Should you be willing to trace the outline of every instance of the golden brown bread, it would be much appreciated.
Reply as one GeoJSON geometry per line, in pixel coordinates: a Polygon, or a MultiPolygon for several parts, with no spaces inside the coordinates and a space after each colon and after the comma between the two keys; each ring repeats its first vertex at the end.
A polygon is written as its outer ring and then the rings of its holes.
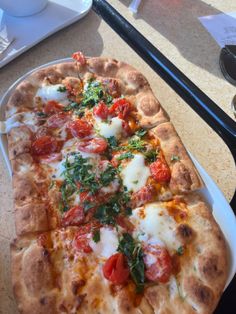
{"type": "Polygon", "coordinates": [[[88,79],[95,75],[96,79],[104,83],[115,98],[117,94],[123,95],[137,108],[140,125],[150,130],[158,139],[172,174],[170,184],[171,191],[176,194],[183,194],[189,210],[189,219],[187,223],[180,223],[175,231],[176,236],[184,245],[188,246],[187,257],[180,257],[181,271],[167,284],[160,284],[147,287],[140,303],[135,307],[129,287],[125,287],[112,294],[109,286],[101,274],[101,265],[97,263],[96,256],[85,261],[81,259],[76,263],[68,258],[68,249],[63,241],[57,239],[63,236],[71,238],[76,228],[58,230],[57,203],[58,196],[54,190],[49,191],[50,180],[44,169],[36,166],[30,154],[33,131],[32,127],[23,125],[12,129],[8,135],[9,155],[12,163],[15,206],[15,219],[18,238],[12,245],[12,281],[20,312],[25,314],[32,313],[117,313],[158,313],[162,314],[177,313],[192,313],[207,314],[213,311],[220,297],[226,281],[228,265],[226,245],[222,234],[206,204],[194,194],[186,195],[201,188],[203,184],[187,152],[163,108],[153,94],[149,84],[142,74],[129,65],[109,58],[88,58],[85,66],[71,62],[55,65],[35,72],[18,85],[9,100],[6,113],[7,117],[20,112],[31,111],[38,105],[34,98],[38,88],[46,81],[53,85],[68,81],[78,80],[78,76],[88,79]],[[45,248],[38,243],[38,235],[46,230],[52,239],[53,247],[45,248]],[[87,277],[83,277],[85,272],[87,277]]]}

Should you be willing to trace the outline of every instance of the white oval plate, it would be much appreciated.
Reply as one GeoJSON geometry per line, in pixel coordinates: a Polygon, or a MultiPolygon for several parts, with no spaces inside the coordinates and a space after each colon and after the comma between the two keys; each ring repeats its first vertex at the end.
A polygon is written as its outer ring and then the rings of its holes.
{"type": "MultiPolygon", "coordinates": [[[[191,157],[203,180],[205,184],[205,188],[201,189],[199,192],[206,200],[212,208],[213,214],[223,233],[228,244],[229,254],[230,263],[229,268],[228,278],[225,286],[225,290],[233,278],[236,271],[236,219],[234,214],[230,206],[221,191],[212,179],[194,157],[190,154],[191,157]]],[[[72,61],[71,57],[70,58],[62,59],[51,62],[36,68],[27,73],[16,81],[7,91],[4,95],[0,101],[0,119],[4,120],[4,116],[5,106],[12,92],[17,85],[29,75],[33,72],[39,69],[44,68],[50,65],[65,62],[72,61]]],[[[3,154],[4,159],[10,176],[12,175],[11,165],[8,157],[7,140],[6,135],[0,134],[0,148],[3,154]]]]}

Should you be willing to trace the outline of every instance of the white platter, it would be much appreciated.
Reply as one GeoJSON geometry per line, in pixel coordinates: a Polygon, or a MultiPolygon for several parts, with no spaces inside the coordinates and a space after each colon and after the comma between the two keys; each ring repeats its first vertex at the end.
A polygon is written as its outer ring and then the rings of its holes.
{"type": "Polygon", "coordinates": [[[61,29],[77,21],[86,15],[89,11],[92,5],[92,0],[50,0],[45,9],[35,15],[24,17],[15,17],[7,15],[4,11],[0,9],[0,35],[7,36],[9,39],[14,38],[14,40],[8,48],[0,57],[0,68],[42,40],[61,29]]]}
{"type": "MultiPolygon", "coordinates": [[[[205,188],[201,189],[199,192],[205,199],[211,207],[213,211],[213,214],[223,233],[228,244],[229,258],[230,261],[228,278],[225,286],[225,290],[233,278],[236,271],[236,219],[234,214],[230,206],[221,191],[212,179],[205,170],[194,157],[190,154],[191,157],[203,180],[205,184],[205,188]]],[[[67,62],[72,60],[71,58],[67,58],[54,61],[41,66],[27,73],[16,81],[7,91],[4,95],[0,101],[0,120],[4,120],[5,116],[4,117],[5,106],[12,92],[17,85],[29,75],[33,72],[41,68],[44,68],[50,65],[59,63],[63,62],[67,62]]],[[[10,162],[8,156],[7,144],[7,140],[6,135],[0,134],[0,146],[10,177],[12,174],[10,162]]]]}

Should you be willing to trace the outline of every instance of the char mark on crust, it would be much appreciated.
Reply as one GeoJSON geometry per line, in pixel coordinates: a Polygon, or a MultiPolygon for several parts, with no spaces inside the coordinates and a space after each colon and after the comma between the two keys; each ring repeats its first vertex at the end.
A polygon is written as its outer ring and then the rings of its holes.
{"type": "Polygon", "coordinates": [[[19,84],[16,89],[10,97],[7,106],[6,116],[8,119],[11,115],[11,111],[16,108],[16,110],[14,110],[14,114],[15,113],[20,111],[27,109],[25,108],[32,109],[34,105],[33,101],[36,90],[36,87],[30,82],[26,80],[19,84]]]}
{"type": "Polygon", "coordinates": [[[187,275],[184,279],[184,290],[190,303],[196,308],[200,308],[203,312],[205,308],[207,310],[210,312],[213,310],[216,304],[215,296],[214,295],[212,289],[202,283],[200,280],[193,276],[188,277],[187,275]]]}
{"type": "Polygon", "coordinates": [[[184,223],[179,225],[178,226],[176,230],[176,235],[179,240],[184,244],[190,243],[194,238],[195,237],[195,233],[194,231],[188,224],[184,223]]]}
{"type": "Polygon", "coordinates": [[[199,257],[198,263],[198,267],[202,278],[205,280],[207,280],[210,284],[214,284],[215,288],[217,288],[216,285],[215,281],[217,281],[217,285],[220,289],[222,288],[224,284],[224,280],[225,268],[227,266],[224,259],[220,258],[220,256],[215,254],[212,252],[205,252],[205,254],[199,257]]]}

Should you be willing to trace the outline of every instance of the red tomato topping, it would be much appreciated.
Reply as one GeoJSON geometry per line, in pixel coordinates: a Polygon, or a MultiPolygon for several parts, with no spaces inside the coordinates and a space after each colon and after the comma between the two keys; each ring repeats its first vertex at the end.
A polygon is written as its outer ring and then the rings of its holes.
{"type": "Polygon", "coordinates": [[[62,111],[63,109],[63,105],[57,102],[58,101],[51,100],[50,102],[49,100],[43,109],[43,112],[48,115],[51,115],[62,111]]]}
{"type": "Polygon", "coordinates": [[[87,122],[81,119],[77,119],[77,120],[70,122],[67,126],[73,136],[76,137],[83,138],[90,135],[92,132],[92,126],[87,122]]]}
{"type": "Polygon", "coordinates": [[[129,221],[131,220],[127,219],[129,218],[122,215],[118,215],[116,218],[116,220],[117,224],[123,228],[128,232],[132,232],[134,229],[134,225],[129,221]]]}
{"type": "Polygon", "coordinates": [[[106,261],[106,262],[103,267],[103,274],[106,279],[110,281],[114,284],[122,284],[126,283],[129,277],[130,272],[127,264],[126,257],[121,253],[117,253],[113,255],[106,261]]]}
{"type": "Polygon", "coordinates": [[[109,113],[114,116],[118,116],[121,119],[126,119],[129,114],[132,110],[132,106],[130,102],[128,102],[125,98],[117,100],[111,107],[110,106],[109,113]]]}
{"type": "Polygon", "coordinates": [[[39,138],[35,140],[32,144],[32,153],[35,155],[46,155],[54,153],[59,151],[62,143],[58,141],[54,138],[46,135],[46,136],[39,137],[39,138]]]}
{"type": "Polygon", "coordinates": [[[154,162],[150,164],[150,170],[153,178],[158,182],[167,182],[169,181],[171,177],[171,173],[169,168],[165,161],[159,159],[154,162]]]}
{"type": "Polygon", "coordinates": [[[91,253],[92,251],[92,249],[89,244],[90,239],[90,235],[86,234],[81,234],[83,235],[77,234],[74,240],[74,244],[77,250],[81,252],[87,253],[91,253]]]}
{"type": "Polygon", "coordinates": [[[91,238],[92,234],[92,231],[99,229],[100,225],[99,223],[95,222],[90,222],[85,225],[81,226],[80,227],[75,237],[74,241],[74,245],[78,251],[86,253],[88,253],[92,252],[92,248],[90,247],[89,242],[91,238]]]}
{"type": "Polygon", "coordinates": [[[107,119],[107,118],[109,114],[109,110],[105,103],[101,101],[96,107],[94,107],[93,111],[94,115],[95,115],[100,118],[104,120],[107,119]]]}
{"type": "Polygon", "coordinates": [[[48,118],[47,122],[47,126],[53,128],[60,128],[65,125],[66,122],[69,121],[70,117],[67,113],[63,112],[59,112],[59,113],[54,114],[50,117],[48,118]]]}
{"type": "Polygon", "coordinates": [[[78,51],[79,52],[76,52],[72,54],[72,58],[82,65],[85,65],[86,63],[86,59],[82,52],[78,51]]]}
{"type": "Polygon", "coordinates": [[[133,207],[138,207],[153,200],[153,197],[155,192],[155,188],[152,186],[150,185],[146,185],[148,186],[145,186],[138,191],[132,194],[131,202],[133,207]]]}
{"type": "Polygon", "coordinates": [[[145,275],[147,279],[151,281],[164,283],[168,282],[169,279],[171,275],[172,269],[172,263],[171,258],[166,248],[160,246],[156,244],[148,244],[144,249],[144,262],[146,266],[146,268],[145,275]]]}
{"type": "Polygon", "coordinates": [[[106,150],[107,146],[108,145],[106,140],[102,138],[92,138],[94,139],[87,140],[79,143],[78,145],[78,149],[83,152],[92,153],[102,153],[106,150]]]}
{"type": "Polygon", "coordinates": [[[95,204],[97,201],[97,195],[90,194],[92,193],[88,191],[83,191],[85,192],[81,192],[80,195],[80,200],[82,203],[86,202],[90,202],[95,204]]]}
{"type": "Polygon", "coordinates": [[[75,206],[71,208],[64,214],[64,215],[62,219],[62,226],[65,227],[70,225],[73,226],[77,226],[84,222],[84,220],[85,216],[83,207],[79,206],[75,206]]]}
{"type": "Polygon", "coordinates": [[[122,127],[126,134],[125,133],[126,136],[131,135],[134,133],[130,127],[128,122],[126,121],[122,121],[122,127]]]}

